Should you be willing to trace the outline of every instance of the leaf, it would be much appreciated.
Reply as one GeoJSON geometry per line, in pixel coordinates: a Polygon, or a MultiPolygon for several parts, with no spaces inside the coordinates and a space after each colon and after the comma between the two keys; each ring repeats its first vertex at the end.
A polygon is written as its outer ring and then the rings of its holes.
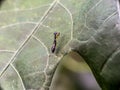
{"type": "Polygon", "coordinates": [[[85,0],[84,1],[80,6],[80,11],[78,17],[77,16],[75,20],[74,18],[75,23],[74,28],[73,38],[75,38],[75,40],[71,41],[69,45],[69,47],[78,52],[86,61],[92,70],[97,80],[101,86],[103,90],[118,90],[119,88],[120,80],[119,76],[120,76],[119,70],[120,72],[120,68],[119,63],[120,65],[119,58],[119,50],[120,42],[119,44],[120,37],[120,33],[119,23],[120,17],[119,15],[120,11],[119,4],[119,0],[89,0],[85,1],[85,0]]]}
{"type": "Polygon", "coordinates": [[[119,39],[119,21],[120,13],[119,4],[118,0],[53,0],[18,0],[14,1],[6,0],[1,7],[0,16],[1,23],[0,24],[0,80],[0,84],[3,89],[8,90],[30,90],[28,89],[36,90],[48,90],[51,82],[50,80],[53,76],[56,66],[61,58],[64,56],[65,52],[68,52],[72,50],[76,50],[86,61],[92,70],[97,80],[103,89],[113,90],[117,90],[120,82],[119,73],[120,68],[119,65],[119,44],[120,46],[119,39]],[[59,36],[55,54],[52,54],[50,50],[53,43],[53,36],[54,38],[53,32],[60,32],[60,38],[59,36]],[[54,67],[54,69],[51,73],[51,71],[54,67]]]}
{"type": "Polygon", "coordinates": [[[50,72],[53,74],[51,71],[54,67],[59,61],[62,56],[62,50],[65,46],[71,39],[73,24],[71,13],[69,11],[64,5],[57,0],[51,1],[53,0],[46,0],[42,1],[36,0],[36,2],[31,0],[28,1],[20,0],[13,3],[12,1],[6,0],[3,4],[1,8],[0,17],[2,23],[0,25],[0,68],[0,84],[3,89],[8,90],[30,90],[28,89],[37,90],[45,90],[49,88],[50,83],[49,79],[51,76],[50,72]],[[57,48],[55,54],[52,54],[50,49],[53,43],[54,36],[53,33],[56,32],[60,32],[60,38],[58,39],[57,48]]]}

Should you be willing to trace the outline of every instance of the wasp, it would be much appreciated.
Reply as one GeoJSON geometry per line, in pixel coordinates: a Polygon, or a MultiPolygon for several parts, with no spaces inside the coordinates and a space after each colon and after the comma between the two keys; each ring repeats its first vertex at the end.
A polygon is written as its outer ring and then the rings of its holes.
{"type": "Polygon", "coordinates": [[[54,32],[54,39],[53,44],[51,48],[51,52],[54,53],[56,49],[57,42],[57,38],[60,36],[60,32],[54,32]]]}

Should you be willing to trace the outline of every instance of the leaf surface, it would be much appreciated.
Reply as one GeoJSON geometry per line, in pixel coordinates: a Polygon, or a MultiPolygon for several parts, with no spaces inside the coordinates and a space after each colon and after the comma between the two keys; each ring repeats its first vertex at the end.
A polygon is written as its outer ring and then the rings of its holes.
{"type": "Polygon", "coordinates": [[[6,90],[27,90],[31,89],[35,90],[48,89],[50,84],[50,77],[48,73],[56,65],[67,50],[69,51],[73,49],[77,51],[86,61],[92,70],[95,75],[97,80],[102,87],[106,89],[111,87],[115,88],[115,87],[119,86],[120,81],[119,74],[120,67],[119,66],[119,47],[120,43],[119,42],[120,38],[119,25],[120,11],[119,4],[118,0],[33,0],[6,0],[1,7],[0,16],[1,23],[0,24],[0,81],[1,87],[6,90]],[[57,46],[55,54],[51,54],[51,47],[53,43],[54,36],[53,33],[56,32],[60,32],[60,36],[57,41],[57,46]],[[49,81],[49,84],[45,83],[49,81]]]}

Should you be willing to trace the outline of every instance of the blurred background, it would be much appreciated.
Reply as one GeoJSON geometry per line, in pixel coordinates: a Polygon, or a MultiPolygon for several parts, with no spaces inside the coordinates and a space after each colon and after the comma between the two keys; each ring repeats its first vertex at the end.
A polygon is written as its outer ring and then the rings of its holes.
{"type": "Polygon", "coordinates": [[[89,67],[81,56],[80,56],[75,52],[70,52],[69,54],[64,56],[62,60],[60,62],[55,73],[54,78],[52,82],[52,84],[50,90],[101,90],[101,89],[97,83],[89,67]]]}

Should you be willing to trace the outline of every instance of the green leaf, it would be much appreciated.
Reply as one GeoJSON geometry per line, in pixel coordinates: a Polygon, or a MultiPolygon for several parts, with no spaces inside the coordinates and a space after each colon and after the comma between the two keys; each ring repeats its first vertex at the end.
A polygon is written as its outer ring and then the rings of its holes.
{"type": "Polygon", "coordinates": [[[3,90],[27,90],[31,89],[34,90],[44,90],[49,89],[50,84],[54,74],[56,66],[61,58],[64,56],[65,52],[70,52],[68,51],[74,50],[80,54],[85,60],[90,67],[103,90],[118,90],[120,82],[120,76],[119,48],[120,43],[119,42],[120,39],[119,24],[120,15],[119,0],[11,0],[7,0],[1,5],[0,18],[1,21],[0,26],[0,84],[3,90]],[[60,36],[57,41],[57,47],[55,53],[51,53],[51,47],[53,43],[54,36],[53,33],[56,32],[60,32],[60,36]]]}
{"type": "Polygon", "coordinates": [[[51,71],[54,67],[59,61],[62,56],[61,50],[62,52],[62,50],[65,46],[71,39],[72,29],[71,31],[73,25],[71,17],[72,17],[68,9],[61,3],[57,0],[41,0],[43,1],[38,0],[34,1],[30,0],[23,1],[25,0],[12,1],[6,0],[3,4],[1,8],[0,17],[1,21],[0,26],[0,66],[0,84],[3,89],[4,90],[26,90],[30,89],[34,90],[43,89],[48,89],[50,84],[50,78],[53,73],[51,71]],[[54,39],[54,32],[60,32],[60,36],[57,41],[57,46],[55,54],[51,54],[51,49],[54,39]]]}
{"type": "Polygon", "coordinates": [[[88,64],[92,70],[96,78],[103,90],[118,90],[119,88],[120,80],[119,76],[120,76],[119,70],[120,71],[119,53],[120,49],[119,48],[120,44],[119,40],[120,40],[120,28],[119,19],[120,21],[119,13],[120,15],[119,9],[120,11],[119,4],[119,0],[86,0],[80,7],[79,6],[80,10],[78,17],[74,20],[75,26],[73,35],[75,39],[76,40],[71,41],[71,42],[69,45],[72,49],[78,52],[85,60],[88,64]]]}

